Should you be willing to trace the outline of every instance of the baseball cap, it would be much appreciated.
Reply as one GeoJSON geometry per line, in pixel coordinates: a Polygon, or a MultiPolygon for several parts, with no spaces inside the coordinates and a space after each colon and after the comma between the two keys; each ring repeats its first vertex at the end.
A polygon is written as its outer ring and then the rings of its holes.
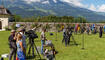
{"type": "Polygon", "coordinates": [[[17,32],[15,30],[11,30],[11,33],[17,32]]]}

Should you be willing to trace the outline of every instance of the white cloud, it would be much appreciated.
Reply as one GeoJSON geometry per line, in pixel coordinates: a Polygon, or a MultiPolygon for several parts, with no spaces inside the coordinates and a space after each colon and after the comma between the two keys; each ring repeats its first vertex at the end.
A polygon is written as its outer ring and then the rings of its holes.
{"type": "Polygon", "coordinates": [[[52,0],[56,3],[58,1],[56,0],[52,0]]]}
{"type": "Polygon", "coordinates": [[[105,12],[105,4],[99,5],[97,5],[97,6],[93,4],[89,5],[83,4],[82,1],[84,0],[60,0],[62,1],[73,4],[73,5],[81,7],[86,8],[93,11],[101,12],[105,12]]]}
{"type": "Polygon", "coordinates": [[[93,10],[91,11],[101,12],[105,12],[105,4],[100,5],[96,6],[93,4],[92,3],[88,9],[93,10]]]}
{"type": "Polygon", "coordinates": [[[101,12],[105,12],[105,4],[100,5],[102,6],[98,6],[98,11],[101,12]]]}
{"type": "Polygon", "coordinates": [[[88,6],[81,3],[82,0],[60,0],[62,1],[73,4],[73,5],[81,7],[86,7],[88,6]]]}
{"type": "MultiPolygon", "coordinates": [[[[31,3],[36,2],[40,2],[44,4],[49,3],[49,0],[23,0],[26,2],[30,4],[31,3]]],[[[56,0],[52,0],[56,3],[58,1],[56,0]]]]}
{"type": "Polygon", "coordinates": [[[30,4],[30,3],[35,2],[40,2],[42,0],[23,0],[26,2],[30,4]]]}
{"type": "Polygon", "coordinates": [[[43,1],[42,4],[49,4],[49,1],[43,1]]]}
{"type": "Polygon", "coordinates": [[[96,11],[96,8],[92,3],[88,9],[93,10],[91,11],[96,11]]]}

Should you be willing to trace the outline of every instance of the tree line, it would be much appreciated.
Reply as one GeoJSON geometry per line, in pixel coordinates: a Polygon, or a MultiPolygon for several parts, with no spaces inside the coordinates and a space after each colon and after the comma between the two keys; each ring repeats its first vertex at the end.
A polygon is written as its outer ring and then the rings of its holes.
{"type": "Polygon", "coordinates": [[[59,22],[72,23],[85,23],[89,21],[85,20],[87,19],[81,16],[74,18],[76,17],[70,16],[51,16],[53,15],[48,16],[44,16],[32,17],[24,18],[18,15],[14,15],[13,19],[14,17],[13,23],[14,21],[17,22],[59,22]]]}

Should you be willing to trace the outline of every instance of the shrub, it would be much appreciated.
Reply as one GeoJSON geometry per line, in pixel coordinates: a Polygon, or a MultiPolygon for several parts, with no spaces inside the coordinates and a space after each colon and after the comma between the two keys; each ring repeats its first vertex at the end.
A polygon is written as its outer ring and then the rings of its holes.
{"type": "Polygon", "coordinates": [[[17,29],[16,24],[16,22],[11,25],[11,29],[16,30],[17,29]]]}
{"type": "Polygon", "coordinates": [[[6,26],[5,29],[6,31],[10,31],[11,29],[10,30],[8,26],[6,26]]]}

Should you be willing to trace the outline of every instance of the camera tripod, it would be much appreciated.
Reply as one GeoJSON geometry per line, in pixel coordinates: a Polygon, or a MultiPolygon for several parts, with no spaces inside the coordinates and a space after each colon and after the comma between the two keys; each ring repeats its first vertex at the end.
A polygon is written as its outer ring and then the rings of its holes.
{"type": "Polygon", "coordinates": [[[73,38],[72,39],[75,45],[77,46],[78,45],[74,39],[74,36],[73,35],[69,36],[73,38]]]}
{"type": "Polygon", "coordinates": [[[28,42],[27,47],[29,45],[29,49],[28,54],[30,54],[32,48],[32,56],[34,57],[35,56],[34,52],[34,48],[35,48],[38,55],[41,60],[41,57],[37,48],[34,42],[34,39],[33,38],[29,38],[29,43],[28,42]]]}

